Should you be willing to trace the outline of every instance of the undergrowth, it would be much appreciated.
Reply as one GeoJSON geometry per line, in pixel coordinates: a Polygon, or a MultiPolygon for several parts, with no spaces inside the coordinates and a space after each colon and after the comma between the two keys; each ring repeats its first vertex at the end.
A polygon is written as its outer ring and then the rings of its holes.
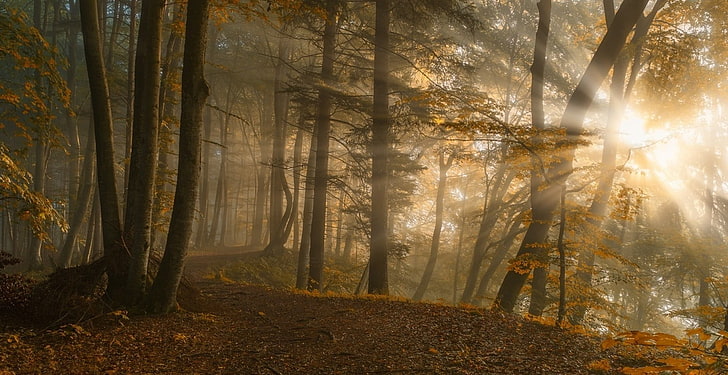
{"type": "MultiPolygon", "coordinates": [[[[284,254],[275,256],[261,256],[257,258],[244,260],[227,266],[219,271],[217,277],[237,282],[261,285],[265,285],[276,288],[290,289],[296,287],[297,255],[291,252],[285,252],[284,254]]],[[[323,292],[346,293],[353,293],[356,289],[363,267],[345,262],[330,260],[324,266],[323,292]]]]}
{"type": "Polygon", "coordinates": [[[5,267],[19,263],[20,261],[7,252],[0,251],[0,312],[21,316],[27,311],[30,301],[30,297],[33,283],[31,279],[18,274],[6,274],[1,272],[5,267]]]}

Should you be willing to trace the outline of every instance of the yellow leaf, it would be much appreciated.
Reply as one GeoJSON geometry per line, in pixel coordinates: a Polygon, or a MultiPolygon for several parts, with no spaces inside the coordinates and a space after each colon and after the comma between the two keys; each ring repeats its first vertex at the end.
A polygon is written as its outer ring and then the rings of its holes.
{"type": "Polygon", "coordinates": [[[264,312],[260,311],[258,313],[259,316],[263,317],[267,316],[266,315],[264,312]]]}
{"type": "Polygon", "coordinates": [[[439,351],[438,350],[434,348],[430,348],[428,351],[429,353],[434,354],[439,354],[439,351]]]}
{"type": "Polygon", "coordinates": [[[686,330],[686,334],[690,336],[695,335],[697,335],[699,340],[704,341],[710,338],[711,336],[707,333],[706,333],[704,329],[700,327],[692,329],[690,329],[686,330]]]}
{"type": "Polygon", "coordinates": [[[661,359],[660,362],[664,363],[669,366],[674,370],[683,371],[687,371],[688,368],[697,364],[689,360],[681,358],[669,357],[670,358],[661,359]]]}
{"type": "Polygon", "coordinates": [[[604,350],[611,348],[619,344],[619,341],[609,338],[602,341],[601,345],[601,349],[604,350]]]}
{"type": "Polygon", "coordinates": [[[728,338],[724,337],[722,337],[714,342],[714,352],[718,353],[722,353],[723,349],[728,342],[728,338]]]}

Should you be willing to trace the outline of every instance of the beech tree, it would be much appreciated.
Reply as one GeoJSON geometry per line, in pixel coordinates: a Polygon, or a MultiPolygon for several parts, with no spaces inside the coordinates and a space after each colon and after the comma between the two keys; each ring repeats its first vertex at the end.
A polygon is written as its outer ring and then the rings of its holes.
{"type": "Polygon", "coordinates": [[[147,297],[147,304],[150,311],[158,313],[165,313],[175,309],[177,290],[183,271],[185,258],[190,242],[195,214],[195,207],[199,190],[201,155],[203,111],[209,91],[204,75],[205,55],[209,14],[209,1],[202,0],[188,3],[182,79],[182,110],[180,122],[179,160],[178,175],[173,210],[164,254],[156,277],[147,297]]]}
{"type": "Polygon", "coordinates": [[[326,218],[326,204],[328,189],[328,170],[331,105],[333,84],[332,80],[333,76],[337,27],[337,15],[339,4],[337,0],[327,0],[326,5],[326,15],[323,36],[323,50],[321,74],[316,119],[316,127],[314,131],[316,138],[314,189],[313,195],[311,225],[310,230],[310,260],[308,284],[308,290],[321,290],[323,277],[324,253],[324,242],[326,218]]]}
{"type": "Polygon", "coordinates": [[[131,159],[129,167],[129,184],[127,188],[127,197],[124,226],[126,242],[129,244],[131,256],[129,266],[126,298],[133,303],[138,302],[145,292],[148,265],[151,246],[152,214],[154,195],[154,184],[157,167],[158,151],[159,109],[162,21],[165,2],[158,0],[142,2],[142,6],[135,64],[135,93],[131,159]]]}
{"type": "MultiPolygon", "coordinates": [[[[545,177],[548,185],[538,196],[531,196],[532,218],[517,255],[516,262],[521,261],[526,264],[513,264],[502,284],[493,304],[494,308],[510,312],[514,309],[518,295],[533,267],[532,263],[527,258],[532,254],[537,256],[545,250],[544,242],[559,200],[560,186],[572,171],[575,146],[569,146],[557,164],[551,168],[545,177]]],[[[601,42],[574,92],[570,98],[561,121],[561,127],[565,129],[568,139],[573,140],[580,136],[586,114],[601,83],[616,60],[629,34],[641,15],[647,3],[645,0],[626,0],[621,5],[611,25],[601,42]]]]}
{"type": "Polygon", "coordinates": [[[372,294],[388,294],[388,230],[387,178],[388,174],[389,132],[390,117],[389,110],[389,35],[391,3],[389,0],[376,0],[376,17],[374,46],[375,50],[374,67],[374,78],[371,152],[372,156],[371,199],[371,233],[368,292],[372,294]]]}

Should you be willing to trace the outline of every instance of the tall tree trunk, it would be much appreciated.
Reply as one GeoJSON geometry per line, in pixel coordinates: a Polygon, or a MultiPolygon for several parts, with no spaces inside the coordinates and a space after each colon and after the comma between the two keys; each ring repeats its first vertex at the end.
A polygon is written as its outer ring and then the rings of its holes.
{"type": "Polygon", "coordinates": [[[289,100],[289,95],[286,91],[284,79],[287,71],[287,63],[289,59],[289,43],[285,40],[279,40],[278,57],[275,69],[274,94],[274,102],[273,141],[270,176],[269,236],[269,242],[264,252],[273,255],[281,254],[284,250],[286,222],[284,212],[284,190],[286,189],[285,172],[286,128],[289,100]]]}
{"type": "MultiPolygon", "coordinates": [[[[546,54],[550,31],[552,0],[542,0],[538,2],[539,17],[534,54],[534,59],[531,69],[532,76],[531,95],[532,125],[535,132],[539,133],[545,129],[544,98],[544,76],[547,63],[546,54]]],[[[534,253],[535,266],[532,282],[531,304],[528,313],[539,317],[545,307],[546,291],[546,281],[548,273],[548,259],[549,246],[544,242],[534,253]]],[[[531,199],[532,203],[540,200],[546,177],[540,171],[545,170],[545,166],[538,168],[542,160],[534,155],[532,159],[531,184],[531,199]]],[[[531,138],[534,145],[539,144],[539,134],[531,138]]],[[[536,218],[536,210],[533,206],[534,220],[544,220],[539,211],[539,218],[536,218]]],[[[551,213],[542,213],[547,216],[551,213]]]]}
{"type": "Polygon", "coordinates": [[[167,243],[157,276],[150,290],[148,301],[148,307],[151,312],[164,313],[174,310],[176,306],[176,294],[183,270],[185,258],[190,241],[199,186],[201,162],[201,135],[203,111],[209,91],[204,75],[205,52],[207,35],[207,24],[209,16],[209,0],[199,0],[188,3],[187,18],[185,37],[184,64],[182,76],[182,108],[180,128],[178,182],[176,187],[174,204],[167,243]]]}
{"type": "Polygon", "coordinates": [[[316,129],[314,129],[314,133],[310,145],[307,163],[304,193],[304,204],[302,218],[302,225],[300,246],[298,250],[298,258],[296,287],[299,289],[307,288],[308,282],[308,266],[310,254],[311,228],[311,221],[313,214],[314,186],[315,172],[315,165],[317,152],[316,147],[317,138],[316,129]]]}
{"type": "MultiPolygon", "coordinates": [[[[128,162],[131,158],[132,135],[135,97],[135,86],[134,77],[136,73],[134,63],[136,56],[137,10],[137,0],[129,0],[129,34],[127,64],[127,86],[126,117],[125,137],[124,158],[125,162],[124,169],[124,177],[123,186],[128,186],[129,178],[129,167],[128,162]]],[[[124,203],[127,199],[127,192],[124,188],[124,203]]]]}
{"type": "MultiPolygon", "coordinates": [[[[181,67],[182,36],[176,27],[172,27],[168,36],[164,54],[160,66],[161,72],[159,102],[159,148],[157,173],[155,177],[155,193],[156,199],[153,206],[152,221],[151,243],[153,247],[163,247],[159,237],[159,228],[164,226],[166,220],[164,216],[172,196],[172,182],[175,176],[170,169],[170,160],[175,140],[175,129],[177,124],[174,103],[178,101],[178,95],[172,88],[177,82],[178,72],[181,67]]],[[[184,24],[184,13],[186,4],[176,2],[172,11],[173,15],[172,24],[184,24]]]]}
{"type": "Polygon", "coordinates": [[[257,169],[256,184],[256,194],[255,211],[253,223],[252,245],[260,245],[264,244],[265,238],[264,228],[266,204],[270,195],[268,188],[270,184],[269,178],[271,174],[268,167],[273,165],[271,159],[272,153],[273,125],[273,100],[267,92],[262,94],[262,105],[259,136],[260,163],[257,169]]]}
{"type": "MultiPolygon", "coordinates": [[[[629,83],[635,81],[641,66],[641,56],[644,39],[658,11],[666,4],[668,0],[660,0],[653,7],[649,14],[638,21],[630,43],[633,47],[634,53],[629,81],[627,83],[627,73],[629,66],[626,56],[620,57],[614,64],[610,89],[610,101],[608,111],[608,117],[604,140],[599,180],[589,210],[587,221],[590,232],[600,230],[606,213],[616,171],[616,163],[617,149],[619,142],[619,132],[624,114],[633,85],[629,83]]],[[[595,255],[593,251],[582,251],[579,255],[579,263],[576,274],[576,279],[580,288],[591,288],[595,255]]],[[[569,319],[572,324],[581,324],[586,312],[589,301],[582,300],[578,295],[576,305],[569,319]]],[[[604,0],[606,24],[610,27],[614,19],[614,5],[612,0],[604,0]]]]}
{"type": "Polygon", "coordinates": [[[508,227],[504,230],[504,234],[498,244],[492,256],[491,261],[483,275],[478,286],[474,299],[472,300],[480,306],[485,299],[490,281],[501,265],[517,236],[524,232],[520,225],[523,220],[523,211],[513,219],[508,227]]]}
{"type": "Polygon", "coordinates": [[[132,148],[125,220],[126,240],[130,244],[131,256],[127,284],[127,302],[133,304],[139,302],[146,289],[147,271],[150,249],[152,211],[154,196],[154,186],[158,157],[158,138],[161,48],[163,12],[166,3],[162,0],[142,1],[142,9],[136,59],[134,119],[133,124],[132,148]]]}
{"type": "MultiPolygon", "coordinates": [[[[199,248],[203,247],[208,237],[208,231],[207,231],[209,211],[209,202],[208,204],[209,194],[210,146],[210,140],[212,128],[211,121],[204,121],[203,127],[202,154],[201,159],[202,157],[202,178],[199,198],[198,209],[200,212],[200,217],[198,223],[196,236],[196,246],[199,248]]],[[[207,113],[209,117],[210,111],[208,108],[207,113]]]]}
{"type": "Polygon", "coordinates": [[[325,226],[326,222],[326,204],[328,189],[328,168],[331,113],[331,90],[333,82],[333,73],[337,27],[336,19],[338,0],[327,0],[326,5],[326,17],[323,38],[323,58],[317,110],[316,132],[316,159],[311,227],[310,232],[310,256],[308,286],[308,290],[321,290],[323,278],[325,226]]]}
{"type": "Polygon", "coordinates": [[[103,240],[104,256],[108,262],[108,291],[111,296],[118,296],[123,285],[126,273],[125,267],[127,263],[121,237],[122,230],[116,184],[111,104],[107,79],[103,58],[96,0],[79,0],[79,5],[84,46],[93,113],[98,187],[102,223],[101,228],[103,240]]]}
{"type": "MultiPolygon", "coordinates": [[[[227,140],[228,128],[226,120],[221,119],[220,123],[220,162],[217,182],[215,194],[215,198],[207,240],[208,244],[215,246],[219,245],[223,242],[222,233],[218,240],[217,234],[220,230],[224,208],[227,202],[227,189],[226,185],[227,179],[227,140]]],[[[229,102],[225,105],[228,106],[229,102]]]]}
{"type": "MultiPolygon", "coordinates": [[[[73,253],[77,237],[81,229],[85,217],[87,216],[93,195],[94,162],[93,164],[94,144],[92,137],[88,136],[81,181],[76,194],[76,205],[73,209],[67,235],[60,253],[59,265],[64,268],[70,267],[72,263],[73,253]]],[[[89,135],[93,132],[93,122],[90,123],[89,135]]]]}
{"type": "MultiPolygon", "coordinates": [[[[601,83],[605,79],[626,41],[628,35],[641,15],[648,0],[625,0],[616,15],[611,28],[609,28],[588,66],[576,89],[570,98],[561,121],[561,127],[566,130],[567,139],[575,139],[580,136],[586,114],[601,83]]],[[[532,196],[532,213],[533,219],[529,225],[517,255],[517,259],[526,260],[541,248],[552,222],[554,210],[558,206],[560,186],[572,171],[575,149],[573,145],[560,156],[560,160],[554,168],[550,169],[546,188],[539,192],[538,196],[532,196]]],[[[495,309],[512,312],[515,306],[517,298],[532,268],[530,264],[524,268],[510,269],[506,275],[493,305],[495,309]]]]}
{"type": "Polygon", "coordinates": [[[389,36],[391,0],[376,0],[374,76],[373,111],[372,138],[371,145],[372,159],[371,228],[369,274],[368,293],[373,294],[388,294],[389,290],[388,281],[388,186],[388,157],[390,118],[389,111],[389,36]]]}
{"type": "MultiPolygon", "coordinates": [[[[68,207],[76,207],[76,195],[80,183],[81,175],[80,161],[82,156],[81,143],[79,131],[78,117],[67,111],[65,121],[70,143],[70,158],[68,166],[68,207]]],[[[79,17],[78,1],[69,0],[69,17],[70,23],[67,34],[68,42],[68,66],[66,78],[68,88],[71,93],[71,107],[75,109],[77,88],[76,81],[76,77],[78,61],[77,54],[79,27],[80,24],[79,17]]]]}
{"type": "MultiPolygon", "coordinates": [[[[469,269],[468,275],[461,299],[461,303],[471,303],[473,294],[488,247],[488,243],[493,229],[498,219],[498,215],[503,205],[503,198],[507,192],[511,182],[516,175],[513,169],[509,171],[508,175],[504,175],[509,169],[505,159],[509,149],[509,144],[503,143],[500,150],[503,162],[499,165],[494,177],[486,190],[483,208],[483,216],[479,227],[478,236],[475,243],[471,262],[469,269]]],[[[483,166],[488,169],[488,164],[483,166]]]]}
{"type": "MultiPolygon", "coordinates": [[[[44,124],[39,131],[35,146],[35,165],[33,183],[33,189],[38,193],[45,194],[47,177],[48,155],[50,152],[48,141],[47,129],[44,129],[45,126],[50,126],[50,124],[44,124]]],[[[42,256],[43,240],[36,234],[31,231],[29,233],[31,237],[29,251],[29,270],[40,270],[43,266],[42,256]]]]}
{"type": "Polygon", "coordinates": [[[444,203],[445,191],[446,187],[447,173],[453,162],[453,154],[449,155],[446,162],[444,156],[444,149],[439,156],[439,178],[436,196],[436,202],[435,225],[433,232],[429,258],[420,282],[414,294],[413,299],[418,301],[422,299],[426,291],[432,276],[437,261],[443,221],[444,203]]]}
{"type": "Polygon", "coordinates": [[[298,127],[294,144],[292,174],[293,172],[293,182],[294,190],[292,203],[293,211],[289,221],[289,225],[293,225],[293,249],[299,249],[300,245],[300,225],[299,221],[300,201],[300,192],[301,188],[300,184],[303,167],[302,163],[303,149],[303,143],[306,133],[304,129],[305,123],[305,115],[303,111],[299,115],[298,127]]]}

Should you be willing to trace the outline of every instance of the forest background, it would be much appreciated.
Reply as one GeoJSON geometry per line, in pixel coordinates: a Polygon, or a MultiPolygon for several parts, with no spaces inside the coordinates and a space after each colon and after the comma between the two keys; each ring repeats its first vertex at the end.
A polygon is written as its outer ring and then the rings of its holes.
{"type": "Polygon", "coordinates": [[[728,3],[716,0],[532,1],[224,1],[176,2],[124,0],[4,1],[0,10],[0,120],[0,249],[22,260],[20,268],[40,273],[87,263],[111,300],[160,312],[172,310],[187,250],[199,253],[262,251],[258,263],[227,267],[226,276],[310,290],[383,294],[486,306],[607,331],[626,329],[677,332],[697,325],[717,334],[728,325],[725,233],[727,217],[725,83],[728,3]]]}

